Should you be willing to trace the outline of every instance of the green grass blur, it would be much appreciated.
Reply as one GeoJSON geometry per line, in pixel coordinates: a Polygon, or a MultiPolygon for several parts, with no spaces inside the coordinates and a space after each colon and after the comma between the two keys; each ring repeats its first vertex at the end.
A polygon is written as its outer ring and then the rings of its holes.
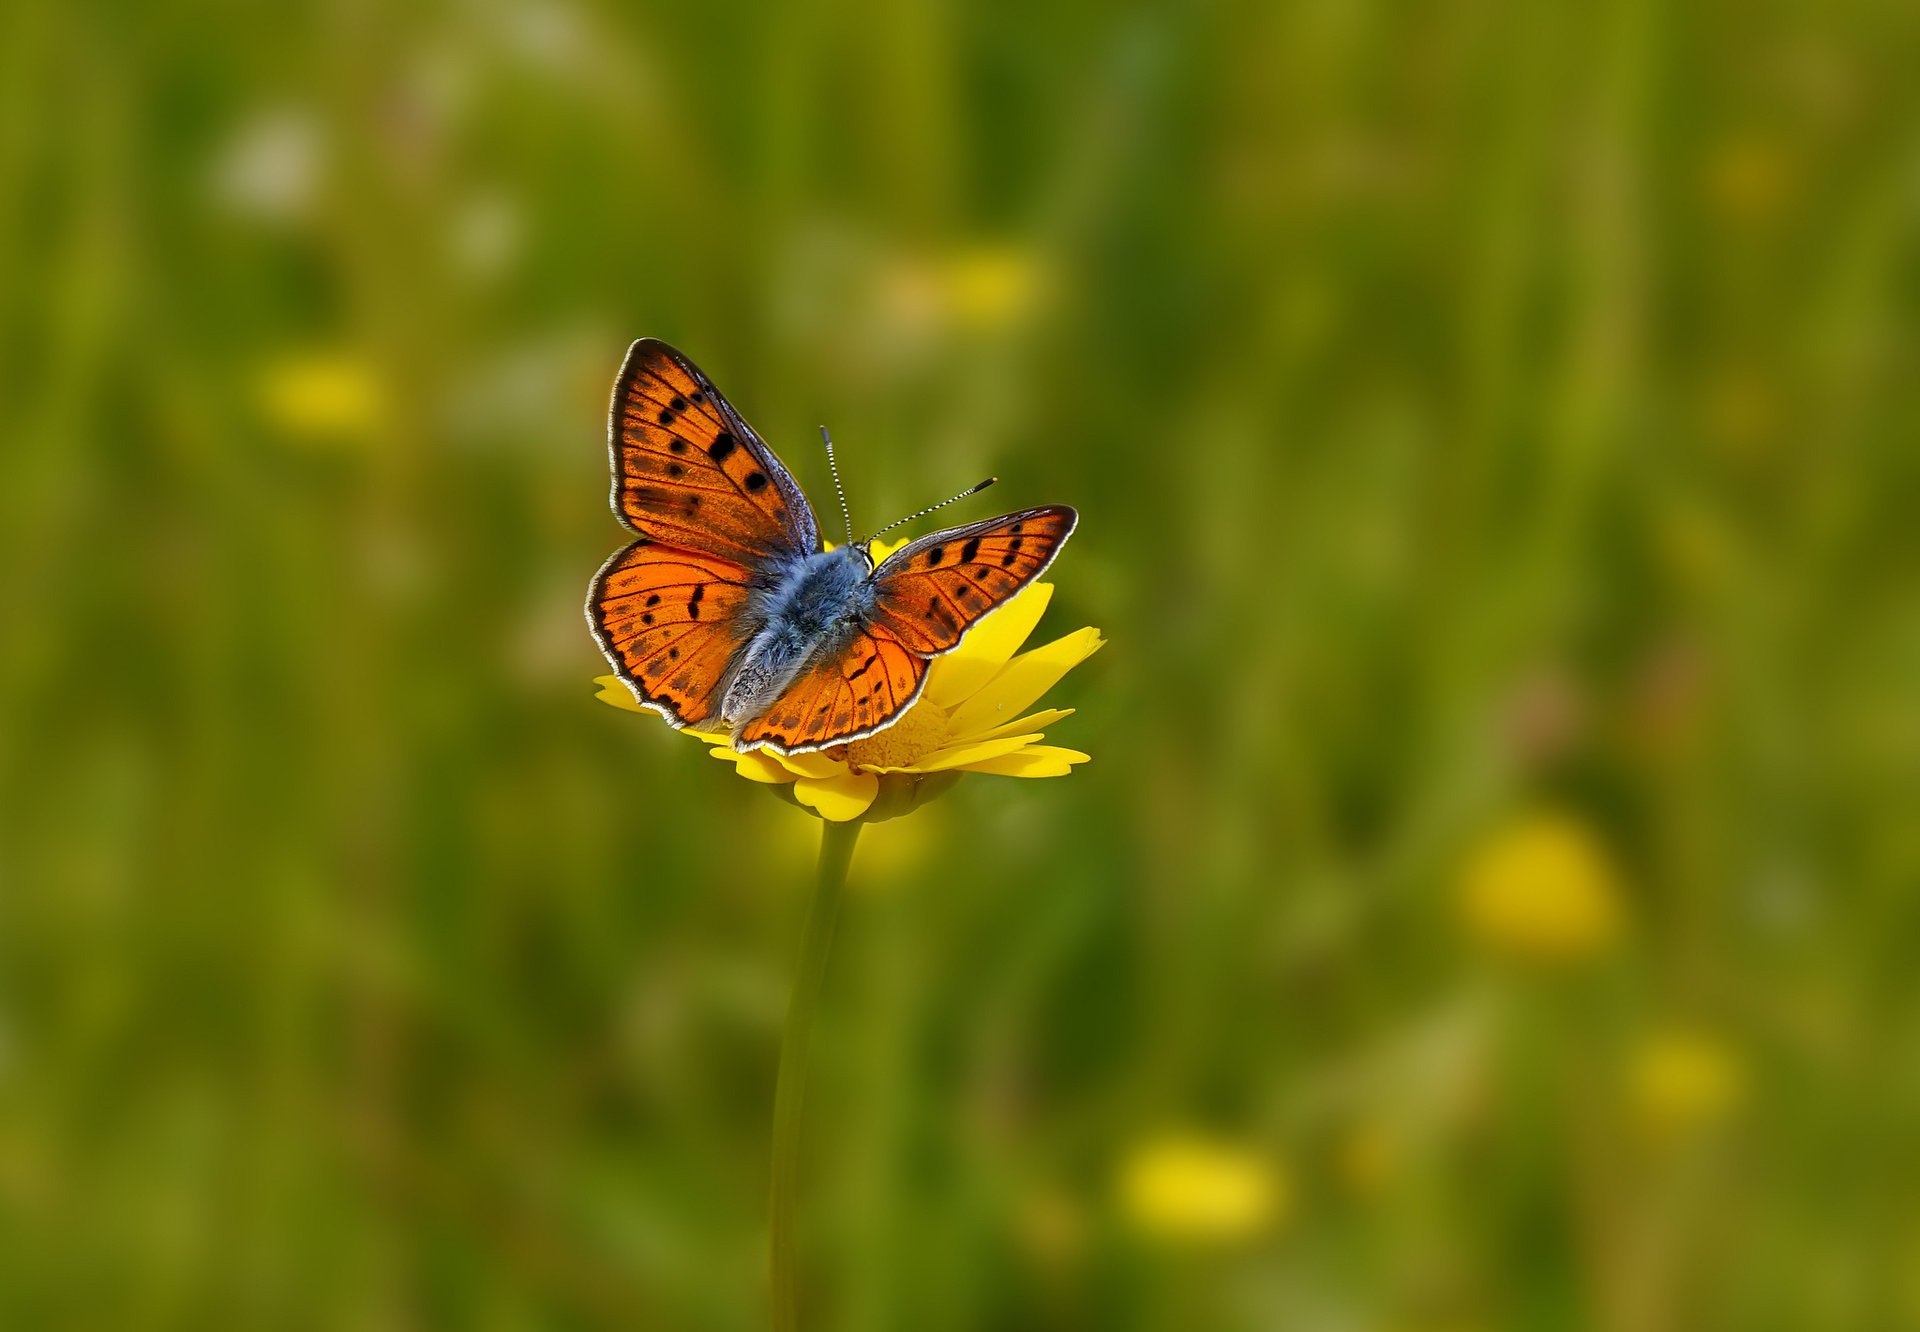
{"type": "Polygon", "coordinates": [[[1082,512],[1042,634],[1098,624],[1112,642],[1049,698],[1079,711],[1048,735],[1095,758],[1066,781],[979,778],[863,841],[817,1040],[803,1222],[813,1326],[824,1329],[1678,1330],[1920,1327],[1920,540],[1919,104],[1915,12],[1893,6],[1600,3],[619,6],[566,0],[295,7],[4,3],[0,20],[0,1325],[10,1329],[758,1329],[772,1071],[816,825],[657,723],[596,704],[581,596],[620,534],[605,508],[604,397],[629,339],[662,336],[699,361],[832,513],[816,424],[832,425],[858,524],[872,526],[997,471],[1002,486],[958,514],[1066,501],[1082,512]],[[1215,1143],[1225,1181],[1128,1186],[1166,1141],[1215,1143]]]}

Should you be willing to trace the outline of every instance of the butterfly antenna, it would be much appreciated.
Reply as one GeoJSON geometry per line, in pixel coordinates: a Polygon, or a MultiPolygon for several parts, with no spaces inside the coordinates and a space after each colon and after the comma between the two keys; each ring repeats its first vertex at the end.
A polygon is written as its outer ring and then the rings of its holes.
{"type": "Polygon", "coordinates": [[[829,464],[831,474],[843,513],[843,520],[847,534],[848,546],[854,545],[853,531],[847,501],[837,469],[832,442],[826,426],[822,424],[820,428],[829,464]]]}
{"type": "Polygon", "coordinates": [[[915,521],[950,505],[980,492],[996,483],[998,478],[993,475],[977,484],[941,502],[891,523],[871,535],[859,544],[865,545],[897,527],[915,521]]]}

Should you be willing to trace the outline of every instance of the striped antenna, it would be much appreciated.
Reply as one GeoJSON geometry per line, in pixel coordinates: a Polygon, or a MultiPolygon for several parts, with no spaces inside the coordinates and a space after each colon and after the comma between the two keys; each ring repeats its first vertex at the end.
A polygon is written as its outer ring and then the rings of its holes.
{"type": "Polygon", "coordinates": [[[924,517],[958,501],[978,493],[996,483],[998,477],[990,476],[979,483],[941,502],[889,524],[863,540],[860,544],[865,545],[897,527],[924,517]]]}
{"type": "Polygon", "coordinates": [[[832,443],[827,427],[823,424],[820,428],[828,459],[830,470],[843,513],[843,518],[849,547],[854,544],[853,533],[847,501],[837,469],[832,443]]]}

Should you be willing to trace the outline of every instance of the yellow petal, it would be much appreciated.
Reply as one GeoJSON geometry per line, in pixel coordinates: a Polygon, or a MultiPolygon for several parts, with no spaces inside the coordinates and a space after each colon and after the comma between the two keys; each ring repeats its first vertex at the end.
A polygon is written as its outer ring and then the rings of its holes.
{"type": "Polygon", "coordinates": [[[681,733],[704,744],[713,745],[730,746],[730,735],[725,732],[713,732],[689,728],[684,729],[681,733]]]}
{"type": "Polygon", "coordinates": [[[851,773],[826,779],[800,778],[795,782],[794,795],[802,803],[814,809],[828,821],[843,822],[858,818],[871,806],[879,788],[879,779],[871,774],[851,773]]]}
{"type": "Polygon", "coordinates": [[[897,767],[875,767],[872,771],[883,772],[932,773],[969,765],[977,761],[1012,753],[1042,738],[1037,733],[980,742],[971,742],[934,751],[910,764],[897,767]]]}
{"type": "Polygon", "coordinates": [[[1016,777],[1055,777],[1068,775],[1073,765],[1088,761],[1090,756],[1081,752],[1047,745],[1031,745],[1012,753],[967,764],[968,771],[1016,777]]]}
{"type": "Polygon", "coordinates": [[[1053,588],[1049,583],[1034,583],[969,630],[960,648],[932,662],[925,697],[943,708],[954,708],[988,682],[1010,659],[1038,623],[1049,603],[1053,588]]]}
{"type": "Polygon", "coordinates": [[[782,784],[796,780],[794,775],[762,752],[741,753],[726,745],[710,750],[713,757],[733,761],[740,776],[765,784],[782,784]]]}
{"type": "Polygon", "coordinates": [[[1098,650],[1104,643],[1097,628],[1088,627],[1018,656],[954,711],[950,720],[950,734],[969,736],[1005,724],[1044,694],[1068,672],[1098,650]]]}
{"type": "Polygon", "coordinates": [[[594,677],[594,683],[600,686],[595,696],[600,701],[616,708],[638,713],[650,711],[638,702],[626,684],[615,675],[594,677]]]}
{"type": "Polygon", "coordinates": [[[1074,709],[1044,709],[969,738],[969,740],[983,740],[996,739],[1011,735],[1042,731],[1048,726],[1073,714],[1074,709]]]}
{"type": "Polygon", "coordinates": [[[757,751],[782,766],[795,776],[823,780],[847,774],[850,770],[846,763],[818,751],[807,752],[795,755],[779,755],[770,750],[757,751]]]}
{"type": "MultiPolygon", "coordinates": [[[[909,543],[913,538],[909,536],[894,542],[874,540],[869,543],[869,555],[876,566],[888,557],[909,543]]],[[[837,548],[837,543],[828,540],[823,542],[824,550],[830,552],[837,548]]]]}

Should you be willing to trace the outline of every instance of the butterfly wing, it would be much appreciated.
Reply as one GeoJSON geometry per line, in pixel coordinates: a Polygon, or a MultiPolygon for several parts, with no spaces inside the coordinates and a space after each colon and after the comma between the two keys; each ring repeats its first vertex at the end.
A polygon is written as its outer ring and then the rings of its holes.
{"type": "Polygon", "coordinates": [[[806,668],[763,715],[744,726],[734,738],[735,747],[747,749],[763,746],[791,755],[863,738],[885,728],[907,711],[923,690],[929,662],[904,645],[886,628],[870,624],[841,655],[806,668]]]}
{"type": "Polygon", "coordinates": [[[973,624],[1004,603],[1046,569],[1073,530],[1078,516],[1066,506],[1047,506],[939,532],[910,543],[883,562],[872,576],[877,601],[864,630],[844,652],[805,670],[765,713],[734,736],[737,748],[767,747],[789,755],[865,738],[892,725],[918,700],[926,680],[929,658],[953,650],[973,624]]]}
{"type": "Polygon", "coordinates": [[[741,642],[734,620],[747,598],[750,573],[744,566],[719,556],[657,543],[644,536],[613,556],[594,578],[585,610],[594,635],[611,665],[640,701],[659,712],[678,728],[715,720],[720,707],[720,685],[741,642]]]}
{"type": "Polygon", "coordinates": [[[1068,506],[1044,506],[946,530],[917,539],[887,558],[872,575],[878,594],[872,622],[913,653],[931,657],[953,650],[973,623],[999,607],[1048,567],[1077,525],[1077,513],[1068,506]]]}
{"type": "Polygon", "coordinates": [[[751,569],[773,556],[811,554],[820,548],[816,518],[798,485],[773,453],[695,365],[674,349],[656,339],[641,339],[631,345],[615,384],[609,419],[609,444],[613,483],[612,508],[624,524],[654,541],[716,556],[751,569]]]}

